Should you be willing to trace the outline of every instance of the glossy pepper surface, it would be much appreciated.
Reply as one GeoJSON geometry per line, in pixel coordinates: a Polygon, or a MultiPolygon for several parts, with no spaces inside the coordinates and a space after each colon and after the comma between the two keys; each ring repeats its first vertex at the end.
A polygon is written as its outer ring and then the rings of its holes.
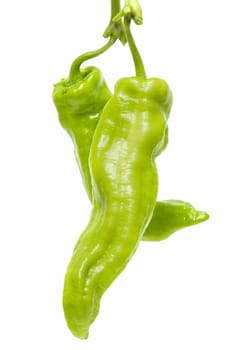
{"type": "Polygon", "coordinates": [[[171,95],[168,86],[162,79],[143,79],[136,77],[121,79],[117,84],[113,95],[105,106],[95,132],[91,146],[89,162],[93,188],[93,209],[90,222],[80,237],[75,247],[65,278],[63,300],[64,311],[69,328],[77,336],[81,338],[87,338],[89,327],[98,314],[101,296],[127,264],[134,253],[152,216],[155,207],[158,187],[158,176],[154,160],[156,156],[164,146],[167,120],[171,104],[171,95]]]}
{"type": "MultiPolygon", "coordinates": [[[[60,122],[63,128],[67,131],[74,143],[75,154],[85,188],[90,199],[92,202],[92,186],[88,160],[93,137],[101,112],[111,96],[111,93],[106,83],[100,70],[95,67],[88,67],[82,70],[81,75],[73,81],[69,79],[63,79],[54,86],[53,99],[58,112],[60,122]]],[[[184,201],[171,200],[167,200],[162,202],[157,201],[153,215],[142,240],[157,241],[165,239],[178,230],[202,222],[208,218],[207,213],[200,212],[184,201]]],[[[167,128],[165,129],[164,142],[157,155],[166,147],[168,140],[167,128]]]]}

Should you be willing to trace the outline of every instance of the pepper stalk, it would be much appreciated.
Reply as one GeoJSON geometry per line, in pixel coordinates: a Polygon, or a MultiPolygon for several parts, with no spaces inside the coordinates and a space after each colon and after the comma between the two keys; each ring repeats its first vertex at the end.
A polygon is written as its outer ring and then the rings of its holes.
{"type": "Polygon", "coordinates": [[[132,56],[134,63],[136,74],[137,77],[141,77],[145,79],[146,79],[146,74],[142,58],[139,52],[137,47],[130,29],[131,22],[132,18],[133,20],[137,25],[141,25],[143,23],[142,10],[138,0],[126,0],[125,5],[122,11],[116,16],[114,20],[117,20],[123,16],[124,18],[124,26],[127,40],[132,56]]]}
{"type": "Polygon", "coordinates": [[[116,16],[120,13],[121,13],[120,2],[120,0],[111,0],[111,17],[108,25],[104,33],[103,32],[103,37],[108,38],[106,37],[112,36],[117,38],[121,41],[123,45],[125,45],[127,41],[125,33],[125,30],[121,18],[117,19],[119,20],[114,20],[116,16]]]}
{"type": "Polygon", "coordinates": [[[70,69],[69,78],[70,82],[76,81],[79,77],[82,78],[82,75],[80,67],[85,61],[96,57],[102,54],[106,51],[114,44],[117,39],[116,37],[112,36],[111,36],[107,43],[100,48],[96,50],[85,53],[76,58],[72,64],[70,69]]]}

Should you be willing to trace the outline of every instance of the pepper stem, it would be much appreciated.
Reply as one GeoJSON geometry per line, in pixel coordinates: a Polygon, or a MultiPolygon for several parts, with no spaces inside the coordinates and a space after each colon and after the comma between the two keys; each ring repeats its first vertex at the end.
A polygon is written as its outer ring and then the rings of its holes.
{"type": "Polygon", "coordinates": [[[111,17],[110,21],[112,21],[115,16],[120,12],[120,0],[111,0],[111,17]]]}
{"type": "Polygon", "coordinates": [[[144,66],[143,61],[139,52],[136,45],[130,29],[131,19],[132,17],[125,16],[124,20],[124,24],[127,41],[131,52],[134,63],[136,74],[137,77],[141,77],[145,79],[146,79],[146,74],[144,66]]]}
{"type": "Polygon", "coordinates": [[[126,38],[125,31],[120,17],[117,21],[114,21],[115,16],[119,13],[120,13],[120,0],[111,0],[111,17],[108,25],[104,33],[103,32],[103,37],[107,38],[107,37],[111,36],[115,36],[116,37],[121,41],[123,45],[126,44],[126,38]]]}
{"type": "Polygon", "coordinates": [[[81,69],[80,68],[81,64],[87,60],[94,58],[100,55],[106,51],[114,44],[117,39],[117,38],[112,36],[105,45],[104,45],[100,48],[96,50],[85,53],[81,55],[75,59],[71,66],[69,75],[69,79],[71,82],[76,80],[81,77],[82,77],[81,69]]]}

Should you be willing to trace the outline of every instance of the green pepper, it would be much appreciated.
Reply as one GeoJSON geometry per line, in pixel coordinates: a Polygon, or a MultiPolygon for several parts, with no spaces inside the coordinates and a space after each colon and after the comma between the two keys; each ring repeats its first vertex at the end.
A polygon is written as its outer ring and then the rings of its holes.
{"type": "Polygon", "coordinates": [[[80,237],[75,247],[65,278],[63,300],[64,313],[69,327],[73,334],[84,339],[88,336],[88,330],[98,313],[100,300],[104,292],[118,275],[123,270],[134,253],[152,216],[155,207],[158,187],[158,177],[154,159],[164,144],[165,140],[166,121],[170,108],[171,101],[169,89],[166,83],[158,78],[152,79],[145,79],[138,77],[122,78],[116,85],[115,91],[103,110],[94,135],[90,151],[89,162],[93,188],[93,207],[92,214],[89,224],[80,237]]]}
{"type": "Polygon", "coordinates": [[[104,52],[115,43],[116,39],[115,37],[111,37],[106,45],[97,50],[86,53],[80,56],[73,62],[68,79],[63,79],[58,83],[54,85],[53,96],[53,100],[57,109],[60,123],[62,126],[68,133],[73,141],[76,159],[79,166],[83,182],[90,200],[92,199],[92,188],[88,163],[89,150],[92,142],[92,137],[98,121],[99,115],[107,101],[109,100],[111,93],[106,83],[100,70],[95,67],[88,67],[81,70],[80,67],[83,61],[97,56],[104,52]]]}

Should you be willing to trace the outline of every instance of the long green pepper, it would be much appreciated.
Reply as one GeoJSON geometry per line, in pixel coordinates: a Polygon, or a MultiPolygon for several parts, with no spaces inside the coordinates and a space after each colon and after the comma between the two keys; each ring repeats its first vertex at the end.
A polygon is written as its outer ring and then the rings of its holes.
{"type": "Polygon", "coordinates": [[[134,77],[121,79],[116,85],[114,93],[103,110],[92,141],[89,162],[93,186],[93,207],[91,219],[87,227],[80,237],[75,247],[72,258],[67,270],[64,287],[63,306],[68,325],[74,335],[85,339],[88,335],[88,328],[97,316],[101,296],[127,264],[134,253],[152,216],[156,202],[158,177],[156,167],[153,161],[164,140],[167,115],[163,107],[168,100],[166,92],[160,96],[160,87],[164,82],[157,79],[145,79],[134,77]],[[162,104],[156,93],[165,101],[162,104]]]}
{"type": "MultiPolygon", "coordinates": [[[[92,213],[89,223],[77,242],[65,276],[63,296],[63,308],[69,328],[78,337],[84,339],[88,337],[89,328],[97,316],[102,295],[127,264],[138,247],[140,240],[154,241],[167,238],[174,232],[182,228],[204,221],[208,218],[208,213],[196,211],[189,203],[176,200],[156,202],[158,189],[158,176],[154,160],[166,147],[168,140],[168,132],[167,121],[172,103],[172,95],[166,81],[156,78],[147,79],[143,65],[130,31],[130,22],[132,17],[138,25],[142,23],[141,9],[136,0],[127,0],[123,10],[119,12],[120,6],[112,6],[112,17],[104,36],[111,36],[107,44],[99,50],[83,55],[75,60],[71,68],[69,79],[62,79],[54,88],[53,97],[59,116],[60,122],[72,138],[75,148],[75,152],[86,190],[93,205],[92,213]],[[123,42],[127,41],[130,47],[136,68],[136,77],[119,79],[112,96],[99,70],[93,66],[80,70],[81,62],[105,52],[118,38],[123,42]],[[121,22],[123,16],[125,21],[124,29],[121,22]],[[116,9],[119,15],[114,17],[116,9]]],[[[121,2],[111,1],[115,4],[121,2]]]]}

